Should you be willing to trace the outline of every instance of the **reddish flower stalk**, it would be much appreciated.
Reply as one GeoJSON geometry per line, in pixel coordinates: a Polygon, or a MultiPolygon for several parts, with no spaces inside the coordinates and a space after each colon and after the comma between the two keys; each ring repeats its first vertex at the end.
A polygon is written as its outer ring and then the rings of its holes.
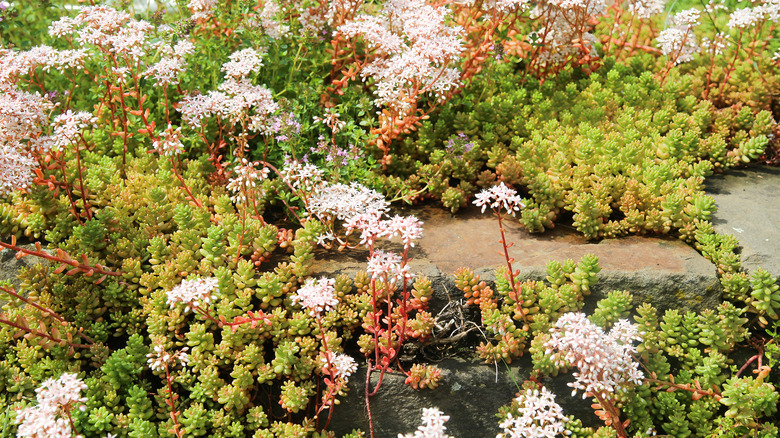
{"type": "Polygon", "coordinates": [[[99,284],[108,276],[122,276],[121,272],[110,271],[99,264],[90,265],[86,254],[81,254],[82,263],[73,259],[64,250],[56,248],[57,255],[52,255],[47,252],[43,251],[40,242],[35,242],[36,250],[30,250],[16,246],[16,237],[12,236],[12,242],[9,244],[0,241],[0,246],[17,252],[17,259],[27,255],[31,255],[60,263],[62,264],[53,273],[61,273],[69,266],[73,268],[66,272],[66,275],[74,275],[79,272],[83,273],[87,276],[91,276],[95,274],[100,274],[103,276],[94,284],[99,284]]]}
{"type": "Polygon", "coordinates": [[[184,438],[184,431],[181,430],[177,417],[178,412],[175,407],[175,401],[178,397],[178,394],[174,393],[172,386],[173,378],[170,374],[169,365],[166,361],[165,365],[165,369],[167,385],[167,391],[169,398],[166,402],[171,409],[170,415],[173,421],[174,425],[173,434],[178,438],[184,438]]]}
{"type": "Polygon", "coordinates": [[[513,215],[524,206],[522,201],[515,190],[509,188],[503,182],[496,186],[484,190],[476,195],[474,204],[482,207],[483,214],[487,206],[491,207],[497,216],[498,220],[501,237],[500,243],[502,244],[503,252],[507,265],[507,278],[510,284],[511,290],[510,297],[516,301],[518,306],[518,311],[525,324],[529,323],[522,308],[523,301],[520,286],[516,284],[515,277],[518,273],[513,270],[512,263],[514,259],[508,255],[508,250],[513,244],[507,243],[503,221],[502,209],[513,215]]]}
{"type": "MultiPolygon", "coordinates": [[[[68,326],[69,322],[65,320],[60,316],[51,310],[38,304],[31,300],[16,293],[13,287],[8,287],[0,286],[0,290],[43,312],[54,318],[64,326],[68,326]]],[[[91,345],[94,345],[94,341],[88,336],[82,333],[83,328],[79,328],[76,333],[91,345]]]]}

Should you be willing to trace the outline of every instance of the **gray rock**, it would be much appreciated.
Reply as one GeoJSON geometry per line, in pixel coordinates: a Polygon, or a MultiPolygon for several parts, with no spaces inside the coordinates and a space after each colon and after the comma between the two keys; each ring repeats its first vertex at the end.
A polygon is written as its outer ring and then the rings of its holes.
{"type": "MultiPolygon", "coordinates": [[[[499,432],[498,421],[495,415],[500,407],[510,402],[518,390],[512,379],[520,384],[528,375],[529,366],[521,367],[514,363],[508,367],[503,364],[497,366],[480,363],[477,359],[448,358],[436,364],[442,371],[441,384],[433,390],[424,389],[416,390],[404,384],[404,376],[400,373],[385,374],[380,390],[370,401],[375,437],[394,437],[415,431],[421,423],[422,408],[436,407],[451,418],[446,424],[448,434],[458,437],[493,437],[499,432]]],[[[365,385],[365,366],[351,377],[349,397],[336,408],[329,429],[340,435],[357,428],[368,431],[368,419],[364,403],[365,385]]],[[[379,373],[375,371],[371,384],[375,385],[379,373]]]]}
{"type": "MultiPolygon", "coordinates": [[[[479,360],[455,357],[445,359],[435,364],[442,372],[441,384],[433,390],[424,389],[416,390],[404,384],[404,377],[399,373],[386,374],[378,393],[369,399],[376,437],[394,437],[412,432],[421,424],[420,418],[423,408],[436,407],[451,418],[446,424],[448,434],[460,438],[470,437],[481,438],[495,437],[500,431],[498,415],[499,408],[510,403],[519,391],[518,385],[528,378],[532,367],[529,355],[511,363],[486,364],[479,360]]],[[[335,408],[332,420],[328,428],[341,436],[357,428],[368,431],[368,419],[365,402],[365,367],[361,367],[350,379],[348,396],[335,408]]],[[[581,420],[585,426],[598,427],[603,426],[591,407],[591,399],[582,399],[581,394],[573,396],[567,383],[574,380],[569,375],[552,379],[545,378],[541,382],[556,395],[556,400],[562,407],[565,413],[581,420]]],[[[372,389],[379,372],[375,372],[371,381],[372,389]]]]}
{"type": "MultiPolygon", "coordinates": [[[[21,270],[36,264],[41,264],[48,265],[51,263],[47,259],[33,256],[25,256],[19,259],[16,258],[16,252],[9,249],[3,248],[0,252],[0,281],[9,280],[15,289],[19,290],[20,282],[17,277],[21,270]]],[[[0,305],[7,303],[7,298],[4,294],[0,294],[0,305]]],[[[29,245],[19,245],[27,249],[35,250],[35,246],[31,244],[29,245]]]]}
{"type": "Polygon", "coordinates": [[[711,216],[715,230],[720,233],[733,235],[740,241],[742,267],[750,272],[760,267],[767,269],[775,278],[780,277],[780,168],[765,166],[756,166],[746,169],[733,170],[725,175],[719,175],[708,178],[705,185],[706,193],[714,198],[719,209],[711,216]]]}
{"type": "MultiPolygon", "coordinates": [[[[508,241],[515,243],[508,252],[515,260],[513,266],[527,279],[543,280],[546,276],[546,263],[551,260],[579,259],[588,253],[599,257],[601,270],[591,296],[586,299],[585,312],[591,312],[598,300],[614,290],[626,290],[634,295],[636,303],[649,302],[661,312],[668,309],[697,310],[716,307],[720,302],[721,292],[715,266],[690,247],[676,239],[663,237],[630,237],[592,242],[581,237],[576,231],[559,228],[540,235],[527,234],[513,218],[505,223],[508,241]]],[[[423,407],[437,407],[450,417],[447,428],[449,434],[458,437],[495,437],[499,430],[496,414],[501,406],[509,404],[518,390],[515,383],[520,384],[529,376],[532,366],[528,355],[507,366],[503,364],[483,364],[472,351],[472,359],[450,358],[435,364],[443,371],[440,386],[434,390],[414,390],[407,386],[401,373],[387,375],[379,392],[370,400],[376,437],[392,437],[417,430],[423,407]]],[[[424,221],[424,236],[411,253],[411,271],[431,277],[435,292],[430,309],[435,316],[449,302],[461,300],[461,292],[455,288],[453,273],[461,266],[471,267],[485,281],[494,281],[496,269],[505,265],[497,221],[493,216],[471,209],[453,219],[449,213],[434,208],[411,211],[424,221]]],[[[357,428],[368,429],[364,397],[365,367],[361,367],[351,381],[349,394],[335,410],[330,429],[341,435],[357,428]]],[[[542,381],[555,394],[565,413],[581,420],[587,426],[598,427],[603,425],[590,408],[591,400],[572,395],[567,383],[573,380],[569,374],[542,381]]],[[[352,277],[366,266],[368,251],[348,251],[340,253],[317,251],[313,270],[319,275],[333,276],[343,273],[352,277]]],[[[478,309],[463,309],[468,319],[479,322],[478,309]]],[[[391,243],[382,249],[401,251],[400,245],[391,243]]],[[[475,336],[467,348],[474,349],[475,336]]]]}

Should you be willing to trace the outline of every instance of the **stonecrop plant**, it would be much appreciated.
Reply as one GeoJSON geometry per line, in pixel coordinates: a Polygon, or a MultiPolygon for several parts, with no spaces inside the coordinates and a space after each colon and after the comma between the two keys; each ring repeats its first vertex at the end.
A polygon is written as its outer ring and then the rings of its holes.
{"type": "MultiPolygon", "coordinates": [[[[400,373],[411,388],[435,391],[444,374],[419,353],[422,345],[441,345],[434,284],[409,264],[425,227],[415,214],[401,214],[393,203],[437,202],[454,213],[470,205],[495,214],[505,265],[488,284],[466,266],[453,274],[464,301],[447,304],[466,308],[480,336],[449,338],[493,367],[530,354],[533,372],[499,413],[495,431],[500,437],[777,436],[780,285],[767,270],[743,271],[735,237],[715,233],[709,218],[717,206],[702,190],[707,176],[756,161],[778,162],[777,98],[780,87],[780,5],[775,1],[694,3],[689,1],[511,0],[301,0],[4,0],[0,2],[0,247],[16,256],[42,259],[0,286],[0,421],[3,437],[332,437],[333,414],[347,395],[363,402],[367,418],[344,437],[375,436],[372,402],[390,373],[400,373]],[[717,267],[723,292],[723,304],[697,313],[639,303],[629,291],[611,291],[593,300],[600,269],[596,256],[549,262],[545,281],[526,280],[514,267],[504,227],[515,219],[532,233],[567,224],[591,240],[637,234],[670,234],[692,245],[717,267]],[[592,402],[593,418],[576,418],[559,405],[547,382],[568,374],[571,390],[592,402]],[[366,265],[354,275],[313,272],[313,261],[337,251],[356,253],[366,265]],[[366,381],[349,385],[361,367],[366,381]]],[[[447,437],[448,412],[422,405],[422,426],[404,437],[447,437]]]]}

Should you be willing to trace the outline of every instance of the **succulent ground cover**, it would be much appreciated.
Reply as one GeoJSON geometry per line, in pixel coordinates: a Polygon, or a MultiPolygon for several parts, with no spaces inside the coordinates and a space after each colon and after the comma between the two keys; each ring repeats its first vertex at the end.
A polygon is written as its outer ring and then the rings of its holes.
{"type": "MultiPolygon", "coordinates": [[[[392,203],[438,203],[454,213],[471,202],[495,217],[508,266],[488,285],[466,266],[453,274],[465,305],[478,309],[481,338],[472,353],[492,364],[531,354],[535,372],[496,418],[505,436],[777,436],[780,285],[764,270],[742,271],[735,237],[716,234],[709,219],[716,206],[701,190],[706,177],[754,161],[776,162],[780,43],[776,29],[780,8],[776,1],[695,3],[568,1],[295,1],[214,0],[126,2],[0,1],[0,247],[51,261],[22,271],[20,287],[0,284],[8,302],[0,313],[0,423],[3,436],[256,437],[333,436],[327,426],[357,366],[364,366],[379,382],[364,389],[369,421],[347,436],[373,436],[370,402],[387,372],[402,372],[411,387],[435,391],[442,375],[434,366],[404,354],[405,346],[428,342],[438,317],[430,311],[432,281],[409,270],[409,251],[425,230],[418,218],[392,214],[392,203]],[[514,272],[502,224],[513,219],[535,233],[569,222],[589,240],[636,234],[671,234],[692,245],[717,266],[725,298],[719,307],[701,312],[656,311],[649,302],[634,308],[629,291],[613,291],[590,316],[580,312],[599,271],[597,258],[550,262],[546,282],[527,281],[514,272]],[[590,428],[563,412],[541,380],[566,373],[574,375],[573,391],[590,400],[604,427],[590,428]],[[365,270],[356,276],[312,277],[310,267],[317,246],[332,251],[369,250],[365,270]]],[[[406,436],[446,436],[447,413],[425,406],[419,430],[406,436]]]]}

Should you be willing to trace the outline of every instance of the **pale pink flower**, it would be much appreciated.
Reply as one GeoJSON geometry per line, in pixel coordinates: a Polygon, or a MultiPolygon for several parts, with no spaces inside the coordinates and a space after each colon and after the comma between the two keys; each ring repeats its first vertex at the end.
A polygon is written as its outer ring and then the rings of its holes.
{"type": "MultiPolygon", "coordinates": [[[[341,378],[345,380],[353,373],[357,370],[357,363],[351,356],[344,354],[334,354],[331,352],[327,352],[330,363],[334,371],[333,373],[336,378],[341,378]]],[[[330,373],[327,363],[329,361],[322,357],[324,363],[323,372],[326,373],[330,373]]]]}
{"type": "Polygon", "coordinates": [[[487,206],[497,211],[501,209],[515,216],[515,212],[521,210],[519,209],[525,206],[515,190],[511,189],[502,182],[500,184],[489,189],[484,189],[475,195],[474,205],[482,207],[483,214],[487,206]]]}
{"type": "Polygon", "coordinates": [[[49,29],[49,35],[53,37],[61,37],[72,34],[75,30],[75,28],[79,23],[73,17],[63,16],[58,20],[50,24],[49,29]]]}
{"type": "Polygon", "coordinates": [[[188,8],[192,9],[192,20],[208,19],[213,13],[213,11],[217,4],[217,0],[191,0],[188,4],[188,8]]]}
{"type": "Polygon", "coordinates": [[[407,98],[414,97],[417,92],[421,94],[429,93],[439,99],[460,85],[460,72],[457,65],[462,48],[461,40],[463,29],[458,26],[450,26],[449,9],[443,6],[434,6],[423,0],[391,0],[383,3],[383,9],[375,16],[361,15],[339,27],[338,31],[349,37],[361,37],[366,41],[368,50],[375,54],[360,72],[364,80],[371,78],[374,82],[377,105],[385,105],[398,112],[405,113],[411,108],[407,98]]]}
{"type": "Polygon", "coordinates": [[[254,73],[263,65],[261,53],[255,49],[247,48],[233,53],[229,57],[230,61],[223,64],[222,69],[229,76],[236,78],[240,78],[247,77],[249,74],[254,73]]]}
{"type": "Polygon", "coordinates": [[[551,338],[545,344],[548,354],[552,354],[554,362],[559,366],[574,366],[579,370],[573,374],[576,380],[568,385],[574,389],[572,395],[578,390],[584,391],[583,397],[598,394],[606,398],[611,398],[611,394],[626,389],[627,386],[640,384],[644,377],[632,355],[636,353],[636,348],[632,345],[633,341],[641,340],[636,327],[624,320],[617,322],[609,334],[605,334],[603,330],[588,320],[583,313],[567,313],[559,318],[551,332],[551,338]]]}
{"type": "Polygon", "coordinates": [[[564,424],[567,420],[561,407],[555,401],[555,395],[542,386],[541,391],[537,389],[529,389],[518,395],[515,400],[519,404],[518,415],[508,414],[504,421],[500,423],[500,427],[505,431],[496,438],[552,438],[565,433],[564,424]]]}
{"type": "Polygon", "coordinates": [[[180,127],[173,128],[169,123],[168,126],[153,143],[153,150],[164,156],[173,156],[181,154],[184,150],[183,143],[180,141],[182,136],[180,127]]]}
{"type": "Polygon", "coordinates": [[[306,195],[310,195],[311,193],[325,185],[323,178],[324,174],[323,171],[314,165],[293,160],[287,160],[280,176],[286,183],[291,185],[296,190],[306,195]]]}
{"type": "Polygon", "coordinates": [[[28,93],[12,87],[0,92],[0,141],[14,144],[39,137],[42,133],[43,127],[48,125],[48,117],[46,113],[52,109],[53,105],[39,94],[28,93]]]}
{"type": "Polygon", "coordinates": [[[87,386],[73,373],[64,373],[58,380],[48,379],[42,383],[40,387],[36,389],[37,406],[30,407],[20,410],[16,417],[16,421],[19,425],[17,431],[17,437],[56,438],[71,438],[73,432],[70,425],[69,412],[78,404],[84,403],[88,400],[80,395],[81,391],[86,390],[87,386]]]}
{"type": "Polygon", "coordinates": [[[733,12],[730,16],[729,23],[726,25],[730,28],[744,29],[753,25],[760,20],[760,16],[751,8],[747,8],[738,9],[733,12]]]}
{"type": "Polygon", "coordinates": [[[208,278],[198,278],[185,280],[171,290],[167,292],[167,303],[172,309],[179,303],[185,303],[185,313],[197,308],[201,308],[210,304],[214,296],[218,291],[218,279],[212,277],[208,278]]]}
{"type": "Polygon", "coordinates": [[[78,112],[74,112],[68,109],[66,112],[57,116],[53,122],[54,132],[50,140],[51,145],[55,148],[66,148],[78,141],[83,130],[89,128],[95,128],[98,119],[90,113],[82,111],[78,112]]]}
{"type": "Polygon", "coordinates": [[[334,286],[335,280],[322,277],[318,280],[309,277],[295,293],[292,298],[293,303],[300,304],[303,308],[308,309],[311,316],[319,316],[321,312],[326,312],[338,305],[338,300],[336,296],[334,286]]]}
{"type": "Polygon", "coordinates": [[[681,11],[675,15],[673,20],[676,26],[684,26],[691,27],[695,26],[699,24],[699,20],[701,13],[698,9],[693,8],[681,11]]]}
{"type": "Polygon", "coordinates": [[[638,18],[647,19],[653,16],[664,12],[666,4],[665,0],[634,0],[629,3],[629,12],[636,15],[638,18]]]}
{"type": "Polygon", "coordinates": [[[404,435],[399,433],[398,438],[454,438],[446,434],[446,428],[443,424],[448,421],[450,417],[442,413],[439,409],[434,407],[435,408],[427,408],[423,409],[422,419],[423,425],[419,426],[417,431],[413,433],[404,435]]]}
{"type": "Polygon", "coordinates": [[[26,190],[31,184],[33,177],[33,170],[37,165],[36,161],[30,157],[20,152],[20,147],[15,147],[11,144],[4,144],[0,143],[0,198],[8,196],[15,190],[26,190]]]}
{"type": "Polygon", "coordinates": [[[235,202],[242,202],[246,201],[246,192],[255,188],[257,183],[267,178],[269,173],[269,169],[265,167],[258,169],[255,167],[260,166],[260,162],[249,162],[246,158],[242,158],[241,163],[236,165],[233,170],[233,175],[230,179],[226,189],[235,194],[230,198],[235,202]]]}
{"type": "Polygon", "coordinates": [[[173,55],[180,58],[185,58],[185,57],[193,54],[195,47],[193,43],[187,39],[181,39],[173,46],[173,55]]]}
{"type": "Polygon", "coordinates": [[[700,48],[691,30],[691,26],[677,26],[662,30],[656,39],[664,55],[668,57],[673,61],[675,65],[678,64],[692,61],[695,54],[699,52],[700,48]]]}
{"type": "Polygon", "coordinates": [[[381,219],[381,212],[374,210],[368,210],[368,211],[356,214],[349,217],[344,221],[343,225],[346,229],[346,235],[349,236],[353,231],[358,230],[361,232],[360,241],[360,245],[372,248],[377,238],[385,235],[386,231],[385,223],[381,219]]]}
{"type": "Polygon", "coordinates": [[[396,215],[386,222],[386,236],[389,238],[400,237],[406,249],[415,246],[415,241],[420,239],[423,233],[422,222],[417,217],[412,215],[408,216],[402,216],[396,215]]]}
{"type": "Polygon", "coordinates": [[[277,17],[282,11],[282,10],[277,2],[272,0],[267,0],[258,17],[263,29],[267,35],[273,39],[278,39],[288,34],[289,32],[289,26],[283,24],[277,17]]]}
{"type": "Polygon", "coordinates": [[[315,116],[313,118],[315,124],[322,123],[331,128],[333,134],[337,134],[347,123],[339,119],[340,115],[337,111],[336,113],[332,108],[327,108],[325,111],[325,116],[322,118],[315,116]]]}
{"type": "Polygon", "coordinates": [[[162,345],[156,345],[151,353],[147,354],[148,361],[147,362],[152,371],[161,371],[165,369],[166,365],[170,364],[174,362],[179,362],[182,366],[186,366],[189,362],[188,347],[184,347],[179,351],[173,354],[167,352],[162,345]]]}
{"type": "Polygon", "coordinates": [[[389,204],[382,195],[374,190],[365,187],[354,182],[349,185],[339,183],[322,186],[309,200],[308,208],[310,212],[326,220],[335,219],[346,221],[358,214],[365,213],[371,211],[381,214],[387,210],[389,204]]]}
{"type": "Polygon", "coordinates": [[[414,277],[410,271],[408,265],[404,264],[401,256],[393,252],[387,252],[376,249],[368,261],[366,271],[372,275],[372,279],[380,278],[385,279],[391,284],[393,284],[404,279],[408,280],[414,277]]]}
{"type": "Polygon", "coordinates": [[[147,69],[144,73],[145,76],[154,78],[158,86],[177,85],[180,81],[179,77],[186,69],[186,63],[184,59],[177,56],[172,56],[168,57],[165,57],[147,69]]]}

